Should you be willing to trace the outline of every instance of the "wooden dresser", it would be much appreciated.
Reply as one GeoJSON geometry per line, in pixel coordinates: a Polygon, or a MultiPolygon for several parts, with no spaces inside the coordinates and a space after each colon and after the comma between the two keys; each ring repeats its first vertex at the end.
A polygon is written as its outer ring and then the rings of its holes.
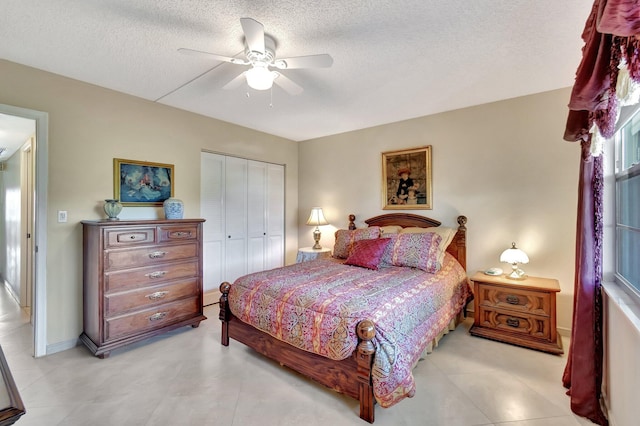
{"type": "Polygon", "coordinates": [[[556,354],[563,354],[562,341],[556,330],[556,293],[561,290],[557,280],[548,278],[528,277],[523,280],[515,280],[500,276],[490,276],[478,271],[471,279],[474,284],[474,308],[475,312],[474,323],[470,330],[470,334],[556,354]]]}
{"type": "Polygon", "coordinates": [[[205,219],[182,219],[178,220],[96,221],[83,221],[83,249],[84,261],[83,272],[84,330],[79,339],[100,359],[109,356],[111,350],[186,325],[196,327],[206,318],[203,313],[202,252],[202,224],[205,219]]]}

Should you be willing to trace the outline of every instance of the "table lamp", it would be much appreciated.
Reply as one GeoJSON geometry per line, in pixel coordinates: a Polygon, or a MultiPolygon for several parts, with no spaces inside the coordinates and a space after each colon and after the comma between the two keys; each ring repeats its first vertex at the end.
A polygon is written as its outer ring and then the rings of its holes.
{"type": "Polygon", "coordinates": [[[525,252],[517,248],[515,242],[513,242],[512,247],[506,250],[502,253],[500,257],[500,261],[511,264],[512,268],[512,273],[505,276],[508,278],[521,280],[526,278],[525,272],[517,266],[520,264],[525,264],[529,262],[529,259],[525,252]]]}
{"type": "Polygon", "coordinates": [[[312,226],[316,227],[313,233],[315,243],[312,248],[318,250],[322,248],[319,243],[321,237],[321,233],[319,229],[319,226],[325,225],[329,224],[325,218],[321,207],[312,207],[310,215],[306,223],[306,225],[312,226]]]}

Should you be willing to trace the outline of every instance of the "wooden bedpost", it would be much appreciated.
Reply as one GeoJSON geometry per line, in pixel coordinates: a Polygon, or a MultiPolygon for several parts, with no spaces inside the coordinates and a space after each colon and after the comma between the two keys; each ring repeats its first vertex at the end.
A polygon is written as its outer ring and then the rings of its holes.
{"type": "Polygon", "coordinates": [[[458,254],[456,257],[458,261],[466,271],[466,232],[467,230],[466,225],[467,221],[467,217],[463,215],[457,216],[457,223],[459,224],[458,231],[455,238],[456,248],[458,254]]]}
{"type": "Polygon", "coordinates": [[[374,414],[375,402],[371,377],[372,367],[375,350],[375,346],[372,341],[376,334],[374,322],[368,320],[364,320],[359,322],[356,328],[357,334],[360,340],[355,354],[357,365],[357,377],[359,384],[360,418],[370,423],[374,423],[374,414]]]}
{"type": "Polygon", "coordinates": [[[349,230],[354,230],[356,229],[355,220],[356,219],[355,215],[351,214],[348,217],[349,222],[348,227],[349,230]]]}
{"type": "Polygon", "coordinates": [[[227,282],[223,282],[220,286],[219,289],[221,293],[219,304],[220,305],[219,318],[222,322],[221,344],[225,346],[229,346],[229,321],[231,317],[231,313],[228,304],[228,296],[231,286],[231,284],[227,282]]]}

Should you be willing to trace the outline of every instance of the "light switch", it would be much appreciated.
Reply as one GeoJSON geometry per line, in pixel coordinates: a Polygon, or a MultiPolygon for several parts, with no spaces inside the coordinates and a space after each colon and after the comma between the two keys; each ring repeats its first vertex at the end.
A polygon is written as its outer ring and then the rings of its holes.
{"type": "Polygon", "coordinates": [[[67,211],[58,211],[58,222],[61,223],[66,223],[67,221],[67,211]]]}

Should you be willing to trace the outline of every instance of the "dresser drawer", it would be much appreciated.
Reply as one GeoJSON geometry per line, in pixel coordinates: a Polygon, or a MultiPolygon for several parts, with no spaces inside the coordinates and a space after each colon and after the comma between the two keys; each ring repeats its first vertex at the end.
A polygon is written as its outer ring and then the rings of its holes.
{"type": "Polygon", "coordinates": [[[198,245],[195,243],[186,243],[186,244],[155,246],[136,249],[124,250],[116,250],[105,252],[105,270],[115,270],[157,264],[161,264],[169,261],[193,258],[198,257],[198,245]]]}
{"type": "Polygon", "coordinates": [[[185,240],[194,240],[198,238],[198,227],[193,224],[186,224],[182,226],[173,225],[169,226],[158,226],[158,236],[159,242],[163,242],[185,240]]]}
{"type": "Polygon", "coordinates": [[[475,295],[481,306],[488,307],[502,308],[519,312],[547,316],[551,316],[551,295],[547,292],[540,292],[531,290],[514,288],[508,288],[500,286],[494,286],[489,284],[479,283],[477,287],[479,294],[475,295]]]}
{"type": "Polygon", "coordinates": [[[188,261],[176,263],[166,263],[140,268],[120,270],[106,273],[104,279],[104,293],[110,293],[120,291],[131,290],[138,288],[160,284],[162,282],[182,278],[194,277],[199,275],[199,263],[198,259],[193,259],[188,261]]]}
{"type": "Polygon", "coordinates": [[[104,242],[105,248],[124,247],[146,244],[156,244],[156,227],[142,227],[140,228],[122,228],[106,229],[104,230],[105,234],[104,242]]]}
{"type": "Polygon", "coordinates": [[[550,340],[551,336],[551,327],[549,318],[496,309],[487,309],[481,306],[479,314],[479,326],[493,329],[521,334],[544,340],[550,340]]]}
{"type": "Polygon", "coordinates": [[[191,296],[198,296],[200,283],[198,278],[193,278],[184,281],[172,282],[161,285],[141,288],[136,290],[123,292],[113,293],[105,296],[105,316],[112,316],[127,311],[145,309],[152,306],[191,296]]]}
{"type": "Polygon", "coordinates": [[[200,297],[192,297],[194,298],[185,299],[156,306],[152,308],[141,311],[137,311],[129,314],[105,319],[105,338],[107,341],[116,339],[143,332],[151,329],[155,329],[196,316],[201,312],[200,297]]]}

